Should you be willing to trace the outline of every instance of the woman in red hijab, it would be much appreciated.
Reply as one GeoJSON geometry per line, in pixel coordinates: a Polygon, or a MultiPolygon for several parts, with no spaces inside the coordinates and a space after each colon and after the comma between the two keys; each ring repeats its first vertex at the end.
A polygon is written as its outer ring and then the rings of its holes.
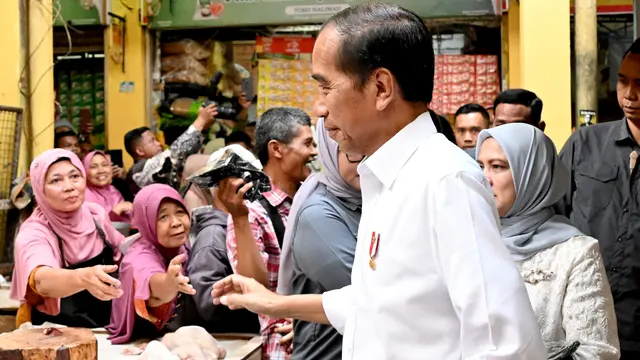
{"type": "Polygon", "coordinates": [[[134,198],[134,212],[133,225],[139,230],[140,236],[127,251],[122,262],[120,274],[124,296],[114,301],[111,322],[107,328],[111,335],[109,339],[115,344],[126,343],[134,338],[145,337],[153,337],[162,330],[173,314],[180,293],[192,295],[196,292],[189,283],[183,263],[188,263],[188,242],[190,227],[190,217],[182,198],[176,190],[169,186],[160,184],[145,186],[134,198]]]}
{"type": "Polygon", "coordinates": [[[85,203],[86,176],[83,165],[76,155],[64,149],[52,149],[44,152],[33,161],[30,168],[31,183],[38,204],[33,213],[21,227],[14,245],[14,257],[15,263],[10,296],[21,303],[16,319],[17,325],[28,322],[38,325],[46,321],[69,326],[93,328],[106,326],[110,318],[111,300],[121,297],[120,283],[114,275],[121,255],[118,248],[125,238],[111,225],[107,214],[101,206],[91,203],[85,203]]]}

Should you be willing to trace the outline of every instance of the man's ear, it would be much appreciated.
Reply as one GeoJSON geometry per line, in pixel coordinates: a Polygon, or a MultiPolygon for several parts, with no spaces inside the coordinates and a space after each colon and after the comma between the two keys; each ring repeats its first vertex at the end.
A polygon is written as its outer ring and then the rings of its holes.
{"type": "Polygon", "coordinates": [[[282,144],[276,140],[272,140],[268,142],[269,159],[273,158],[282,159],[283,157],[283,144],[282,144]]]}
{"type": "Polygon", "coordinates": [[[376,70],[372,76],[376,89],[376,107],[378,111],[385,110],[392,100],[395,93],[398,89],[395,85],[395,79],[389,70],[381,68],[376,70]]]}
{"type": "Polygon", "coordinates": [[[134,153],[138,156],[136,157],[142,158],[146,155],[145,154],[141,147],[136,145],[134,148],[134,153]]]}
{"type": "Polygon", "coordinates": [[[538,126],[537,126],[540,130],[544,132],[545,128],[546,128],[546,124],[544,120],[541,120],[538,124],[538,126]]]}

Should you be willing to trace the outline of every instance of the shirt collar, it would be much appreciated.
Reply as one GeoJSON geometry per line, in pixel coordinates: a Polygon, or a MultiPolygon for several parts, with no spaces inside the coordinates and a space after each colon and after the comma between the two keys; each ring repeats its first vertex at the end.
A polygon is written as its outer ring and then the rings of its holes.
{"type": "Polygon", "coordinates": [[[265,192],[262,194],[273,207],[278,207],[287,200],[291,201],[291,199],[285,192],[280,189],[271,181],[271,191],[265,192]]]}
{"type": "Polygon", "coordinates": [[[429,137],[437,132],[434,124],[428,111],[419,116],[412,122],[406,126],[384,144],[373,154],[362,163],[359,168],[359,173],[366,169],[373,173],[384,186],[391,188],[400,171],[419,146],[425,142],[429,137]]]}
{"type": "Polygon", "coordinates": [[[616,130],[615,131],[615,141],[618,142],[623,142],[629,140],[630,140],[634,141],[631,135],[626,118],[623,118],[619,123],[616,130]]]}

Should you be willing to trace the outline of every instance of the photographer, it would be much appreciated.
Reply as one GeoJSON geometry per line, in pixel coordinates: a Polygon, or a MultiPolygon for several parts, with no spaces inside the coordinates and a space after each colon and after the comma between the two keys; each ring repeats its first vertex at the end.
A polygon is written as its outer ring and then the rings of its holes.
{"type": "MultiPolygon", "coordinates": [[[[272,190],[264,193],[259,200],[251,203],[244,200],[244,194],[251,189],[253,184],[244,184],[243,179],[229,178],[220,182],[218,196],[230,215],[227,230],[227,246],[232,267],[236,273],[253,278],[275,292],[277,285],[281,244],[283,240],[284,230],[292,200],[300,185],[310,174],[309,163],[317,154],[310,126],[311,122],[309,116],[300,109],[285,107],[268,109],[259,120],[256,129],[256,151],[258,158],[264,167],[264,172],[270,177],[272,190]]],[[[277,359],[284,358],[287,349],[278,344],[280,337],[276,330],[283,321],[260,316],[261,330],[264,346],[265,359],[277,359]]]]}
{"type": "Polygon", "coordinates": [[[145,127],[135,129],[128,132],[124,139],[126,151],[134,158],[135,163],[128,173],[127,178],[131,191],[135,195],[144,186],[155,183],[167,184],[176,189],[180,186],[181,174],[187,157],[200,151],[202,146],[202,138],[201,133],[211,127],[215,121],[217,109],[213,103],[200,109],[198,117],[188,129],[172,143],[169,149],[162,151],[162,146],[150,129],[145,127]]]}
{"type": "Polygon", "coordinates": [[[204,151],[206,154],[210,154],[225,146],[225,138],[234,132],[243,131],[251,119],[250,113],[252,105],[257,101],[253,87],[253,82],[250,72],[242,66],[233,62],[232,56],[232,48],[228,47],[231,44],[225,44],[226,47],[224,52],[227,57],[223,70],[218,72],[211,81],[212,87],[219,90],[218,96],[232,96],[237,99],[237,103],[224,101],[225,108],[233,108],[238,112],[232,117],[223,117],[222,112],[214,128],[215,137],[210,140],[206,145],[204,151]],[[218,86],[223,78],[224,80],[221,91],[218,86]]]}

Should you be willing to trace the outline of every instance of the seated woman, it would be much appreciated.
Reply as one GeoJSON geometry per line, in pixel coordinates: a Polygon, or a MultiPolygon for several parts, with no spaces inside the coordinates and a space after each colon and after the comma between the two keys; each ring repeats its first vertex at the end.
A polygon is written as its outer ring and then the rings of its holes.
{"type": "MultiPolygon", "coordinates": [[[[278,294],[319,294],[346,286],[351,283],[351,271],[354,259],[358,229],[361,213],[361,195],[357,165],[363,160],[363,156],[345,154],[338,149],[338,143],[331,139],[325,131],[322,119],[318,123],[317,139],[319,158],[322,168],[322,172],[311,175],[297,192],[292,205],[285,233],[278,283],[278,294]]],[[[291,359],[341,359],[342,337],[333,327],[295,320],[294,325],[293,353],[291,359]]]]}
{"type": "Polygon", "coordinates": [[[133,225],[139,230],[140,236],[127,251],[122,261],[120,275],[124,296],[114,301],[111,321],[107,329],[111,335],[109,339],[115,344],[125,343],[134,338],[156,336],[173,316],[179,293],[192,295],[196,292],[189,283],[182,264],[188,262],[188,251],[187,244],[190,228],[189,216],[184,203],[178,192],[169,186],[160,184],[153,184],[143,188],[135,197],[133,225]]]}
{"type": "MultiPolygon", "coordinates": [[[[216,196],[217,188],[203,189],[193,184],[185,195],[185,202],[191,213],[191,250],[189,262],[187,268],[191,283],[196,291],[196,295],[189,297],[183,297],[182,305],[177,312],[177,326],[190,325],[199,325],[211,333],[259,333],[260,326],[257,315],[245,310],[230,310],[227,306],[214,305],[211,291],[213,284],[229,275],[234,274],[227,253],[226,240],[227,220],[228,214],[226,209],[216,196]]],[[[192,155],[185,164],[183,175],[186,179],[208,164],[215,163],[228,149],[232,150],[246,161],[256,165],[260,164],[252,153],[240,145],[234,144],[218,150],[211,155],[192,155]]],[[[176,327],[173,321],[168,326],[176,327]]]]}
{"type": "Polygon", "coordinates": [[[44,152],[33,161],[30,168],[30,178],[34,194],[38,204],[33,213],[21,227],[14,244],[14,258],[15,264],[10,297],[21,302],[16,319],[17,325],[28,322],[38,325],[46,321],[69,326],[93,328],[108,325],[111,311],[111,300],[118,298],[124,293],[119,288],[120,282],[111,276],[118,268],[117,263],[121,256],[118,247],[125,238],[113,228],[104,209],[98,205],[85,202],[86,176],[81,162],[72,152],[61,149],[52,149],[44,152]]]}
{"type": "Polygon", "coordinates": [[[564,217],[554,214],[553,205],[559,201],[568,187],[569,172],[559,160],[554,144],[542,131],[528,124],[515,123],[481,131],[477,144],[477,159],[494,191],[498,212],[501,218],[503,240],[514,261],[518,264],[541,329],[542,337],[548,348],[550,358],[558,358],[559,352],[576,350],[569,358],[578,359],[619,359],[619,343],[612,296],[606,275],[597,240],[582,234],[564,217]]]}
{"type": "Polygon", "coordinates": [[[87,188],[85,201],[92,202],[102,206],[109,215],[111,221],[120,222],[131,223],[131,215],[133,208],[133,204],[125,201],[122,195],[112,184],[112,165],[105,153],[98,151],[93,151],[85,156],[83,161],[85,170],[87,174],[87,188]]]}

